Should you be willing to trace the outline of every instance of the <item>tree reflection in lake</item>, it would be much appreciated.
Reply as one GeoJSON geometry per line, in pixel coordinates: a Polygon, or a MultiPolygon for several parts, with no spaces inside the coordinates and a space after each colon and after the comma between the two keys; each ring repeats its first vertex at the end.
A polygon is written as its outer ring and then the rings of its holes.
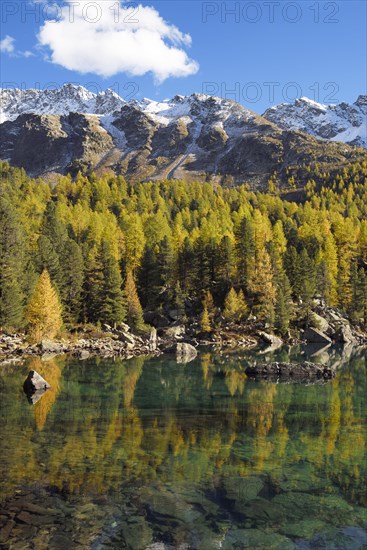
{"type": "MultiPolygon", "coordinates": [[[[329,363],[340,362],[336,379],[321,385],[287,384],[249,380],[245,373],[247,362],[260,358],[254,353],[214,355],[205,351],[189,364],[179,366],[171,358],[116,360],[55,358],[43,363],[38,359],[23,365],[0,367],[1,426],[0,491],[2,499],[0,542],[10,546],[32,540],[36,547],[119,548],[146,548],[155,541],[173,545],[187,544],[189,548],[319,548],[363,548],[366,543],[366,386],[366,358],[363,351],[344,356],[329,350],[329,363]],[[22,392],[22,382],[30,368],[37,370],[53,388],[31,407],[22,392]]],[[[283,349],[276,357],[280,360],[296,360],[305,354],[297,349],[286,353],[283,349]]]]}

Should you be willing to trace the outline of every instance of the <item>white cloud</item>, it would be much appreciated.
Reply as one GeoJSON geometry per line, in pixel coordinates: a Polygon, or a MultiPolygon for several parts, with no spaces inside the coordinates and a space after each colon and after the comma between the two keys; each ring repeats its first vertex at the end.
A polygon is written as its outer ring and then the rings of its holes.
{"type": "Polygon", "coordinates": [[[93,73],[103,77],[108,77],[123,72],[137,77],[152,72],[156,80],[161,82],[171,76],[186,76],[196,73],[198,69],[197,62],[189,58],[183,47],[191,45],[191,36],[182,33],[177,27],[166,22],[154,8],[139,5],[134,9],[129,5],[120,4],[114,0],[79,0],[79,4],[67,0],[55,21],[46,21],[40,30],[38,38],[41,45],[49,47],[51,51],[51,62],[81,73],[93,73]]]}
{"type": "Polygon", "coordinates": [[[17,58],[21,57],[28,58],[34,56],[35,54],[28,50],[24,51],[18,50],[16,50],[15,45],[15,40],[12,36],[7,35],[4,39],[0,41],[0,50],[1,52],[9,54],[10,57],[17,58]]]}
{"type": "Polygon", "coordinates": [[[15,49],[14,45],[15,39],[12,37],[8,35],[6,35],[4,39],[0,41],[0,51],[2,52],[9,53],[9,54],[13,53],[15,49]]]}

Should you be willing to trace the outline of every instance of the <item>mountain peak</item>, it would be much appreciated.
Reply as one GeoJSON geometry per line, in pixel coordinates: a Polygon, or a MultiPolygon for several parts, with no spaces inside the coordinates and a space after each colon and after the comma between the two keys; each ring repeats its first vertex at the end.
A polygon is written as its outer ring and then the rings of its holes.
{"type": "Polygon", "coordinates": [[[345,102],[335,105],[328,105],[319,103],[304,97],[295,100],[294,103],[283,103],[272,107],[266,110],[263,117],[285,130],[298,130],[324,140],[339,141],[352,145],[367,148],[367,134],[366,130],[367,116],[367,96],[361,94],[353,105],[345,102]]]}

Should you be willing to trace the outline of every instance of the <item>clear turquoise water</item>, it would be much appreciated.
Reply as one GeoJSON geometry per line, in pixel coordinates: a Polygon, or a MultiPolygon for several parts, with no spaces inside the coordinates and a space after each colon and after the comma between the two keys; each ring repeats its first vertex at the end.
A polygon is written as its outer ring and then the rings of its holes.
{"type": "MultiPolygon", "coordinates": [[[[339,364],[336,380],[315,385],[274,383],[247,379],[245,372],[248,361],[265,359],[254,352],[218,355],[203,351],[194,362],[183,365],[165,357],[151,359],[139,358],[126,361],[93,359],[81,362],[72,358],[53,359],[0,367],[1,450],[0,461],[1,532],[0,548],[89,548],[93,549],[116,548],[143,549],[147,548],[216,549],[258,548],[263,549],[367,549],[366,479],[367,475],[366,446],[367,360],[364,351],[353,354],[335,351],[320,355],[319,360],[339,364]],[[40,372],[53,386],[36,405],[30,405],[22,391],[22,385],[30,367],[40,372]]],[[[280,352],[275,358],[297,360],[307,357],[301,349],[280,352]]]]}

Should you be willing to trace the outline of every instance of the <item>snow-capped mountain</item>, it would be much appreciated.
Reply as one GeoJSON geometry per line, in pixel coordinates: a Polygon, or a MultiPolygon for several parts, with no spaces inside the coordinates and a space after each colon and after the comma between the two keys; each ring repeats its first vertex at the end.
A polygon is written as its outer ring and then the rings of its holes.
{"type": "Polygon", "coordinates": [[[298,130],[322,139],[336,141],[340,141],[352,145],[367,148],[367,95],[360,95],[355,103],[351,104],[343,102],[337,105],[324,105],[308,99],[304,97],[295,100],[293,104],[283,103],[272,107],[266,110],[263,117],[284,129],[289,130],[298,130]]]}
{"type": "Polygon", "coordinates": [[[70,84],[66,84],[62,87],[57,89],[35,90],[37,89],[0,89],[0,123],[15,120],[20,114],[48,114],[67,115],[72,112],[98,114],[103,115],[112,113],[117,110],[121,109],[125,102],[120,96],[110,89],[96,94],[81,86],[77,86],[70,84]]]}
{"type": "Polygon", "coordinates": [[[257,186],[265,185],[273,171],[288,176],[300,166],[317,161],[327,170],[354,159],[358,156],[355,150],[343,144],[320,140],[299,131],[285,130],[233,101],[201,94],[177,96],[170,100],[158,102],[147,99],[126,101],[110,90],[95,94],[80,86],[66,85],[57,90],[40,91],[34,90],[1,90],[3,124],[1,125],[0,158],[25,169],[32,176],[70,173],[75,175],[78,171],[121,174],[138,180],[173,178],[179,179],[200,178],[221,182],[230,178],[236,182],[247,181],[257,186]]]}

